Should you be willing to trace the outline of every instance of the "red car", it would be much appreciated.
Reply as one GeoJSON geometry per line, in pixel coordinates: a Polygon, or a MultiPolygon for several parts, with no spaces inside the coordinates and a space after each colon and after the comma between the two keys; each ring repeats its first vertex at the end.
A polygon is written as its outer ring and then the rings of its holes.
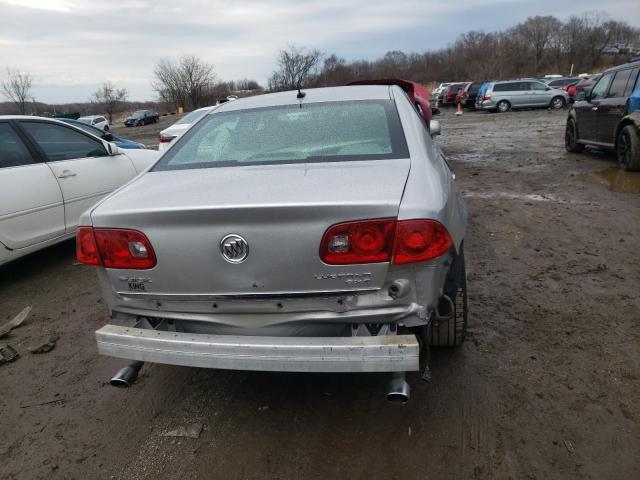
{"type": "Polygon", "coordinates": [[[576,83],[567,87],[567,92],[569,95],[571,100],[575,99],[575,95],[579,92],[589,90],[597,81],[601,76],[601,74],[596,74],[586,78],[585,78],[576,83]]]}
{"type": "Polygon", "coordinates": [[[389,79],[366,80],[361,80],[348,83],[347,85],[396,85],[401,87],[407,94],[416,107],[416,108],[423,118],[428,128],[429,127],[432,114],[431,107],[429,103],[429,91],[422,85],[412,81],[400,79],[388,78],[389,79]]]}
{"type": "Polygon", "coordinates": [[[443,95],[443,106],[455,106],[458,98],[458,96],[461,90],[464,91],[465,87],[471,82],[464,82],[460,83],[456,83],[448,86],[446,90],[443,95]]]}

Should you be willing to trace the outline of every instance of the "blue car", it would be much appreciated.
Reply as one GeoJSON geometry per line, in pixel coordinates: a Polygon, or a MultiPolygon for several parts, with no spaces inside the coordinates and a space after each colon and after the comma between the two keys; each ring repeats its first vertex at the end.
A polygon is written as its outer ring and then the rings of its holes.
{"type": "Polygon", "coordinates": [[[143,144],[122,138],[116,136],[99,128],[94,127],[83,122],[76,120],[64,118],[55,119],[67,123],[83,130],[88,133],[92,134],[101,138],[104,140],[115,143],[119,148],[128,149],[144,149],[147,147],[143,144]]]}

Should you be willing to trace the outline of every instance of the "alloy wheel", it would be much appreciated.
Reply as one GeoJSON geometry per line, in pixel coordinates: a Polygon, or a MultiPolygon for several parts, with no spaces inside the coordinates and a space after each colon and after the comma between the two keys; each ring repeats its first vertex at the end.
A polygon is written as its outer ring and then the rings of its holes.
{"type": "Polygon", "coordinates": [[[617,150],[618,161],[621,167],[625,168],[629,165],[630,161],[631,151],[631,147],[630,140],[628,136],[628,133],[623,131],[620,136],[618,141],[617,150]]]}

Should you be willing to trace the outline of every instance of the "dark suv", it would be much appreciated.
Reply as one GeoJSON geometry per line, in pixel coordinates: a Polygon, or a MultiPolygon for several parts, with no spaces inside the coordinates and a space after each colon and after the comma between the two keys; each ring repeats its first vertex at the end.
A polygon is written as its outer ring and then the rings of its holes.
{"type": "Polygon", "coordinates": [[[615,149],[619,165],[626,170],[640,170],[640,83],[638,79],[640,71],[640,61],[634,61],[606,70],[597,82],[589,91],[577,93],[575,102],[569,112],[565,136],[565,147],[570,152],[580,152],[588,145],[615,149]]]}

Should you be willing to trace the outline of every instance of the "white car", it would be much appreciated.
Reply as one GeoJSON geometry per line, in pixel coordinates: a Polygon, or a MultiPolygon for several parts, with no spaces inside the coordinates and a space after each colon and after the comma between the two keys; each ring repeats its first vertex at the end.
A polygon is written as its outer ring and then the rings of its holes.
{"type": "Polygon", "coordinates": [[[109,131],[109,123],[106,117],[98,115],[88,116],[78,118],[77,120],[87,124],[106,131],[109,131]]]}
{"type": "Polygon", "coordinates": [[[210,109],[215,107],[210,106],[197,109],[187,114],[179,120],[159,133],[159,146],[158,148],[161,152],[167,149],[170,145],[172,141],[183,133],[193,124],[202,118],[210,109]]]}
{"type": "Polygon", "coordinates": [[[0,265],[32,252],[74,236],[80,214],[91,207],[108,194],[126,183],[151,166],[160,155],[155,150],[119,150],[117,146],[70,125],[56,120],[29,116],[0,116],[0,265]]]}

